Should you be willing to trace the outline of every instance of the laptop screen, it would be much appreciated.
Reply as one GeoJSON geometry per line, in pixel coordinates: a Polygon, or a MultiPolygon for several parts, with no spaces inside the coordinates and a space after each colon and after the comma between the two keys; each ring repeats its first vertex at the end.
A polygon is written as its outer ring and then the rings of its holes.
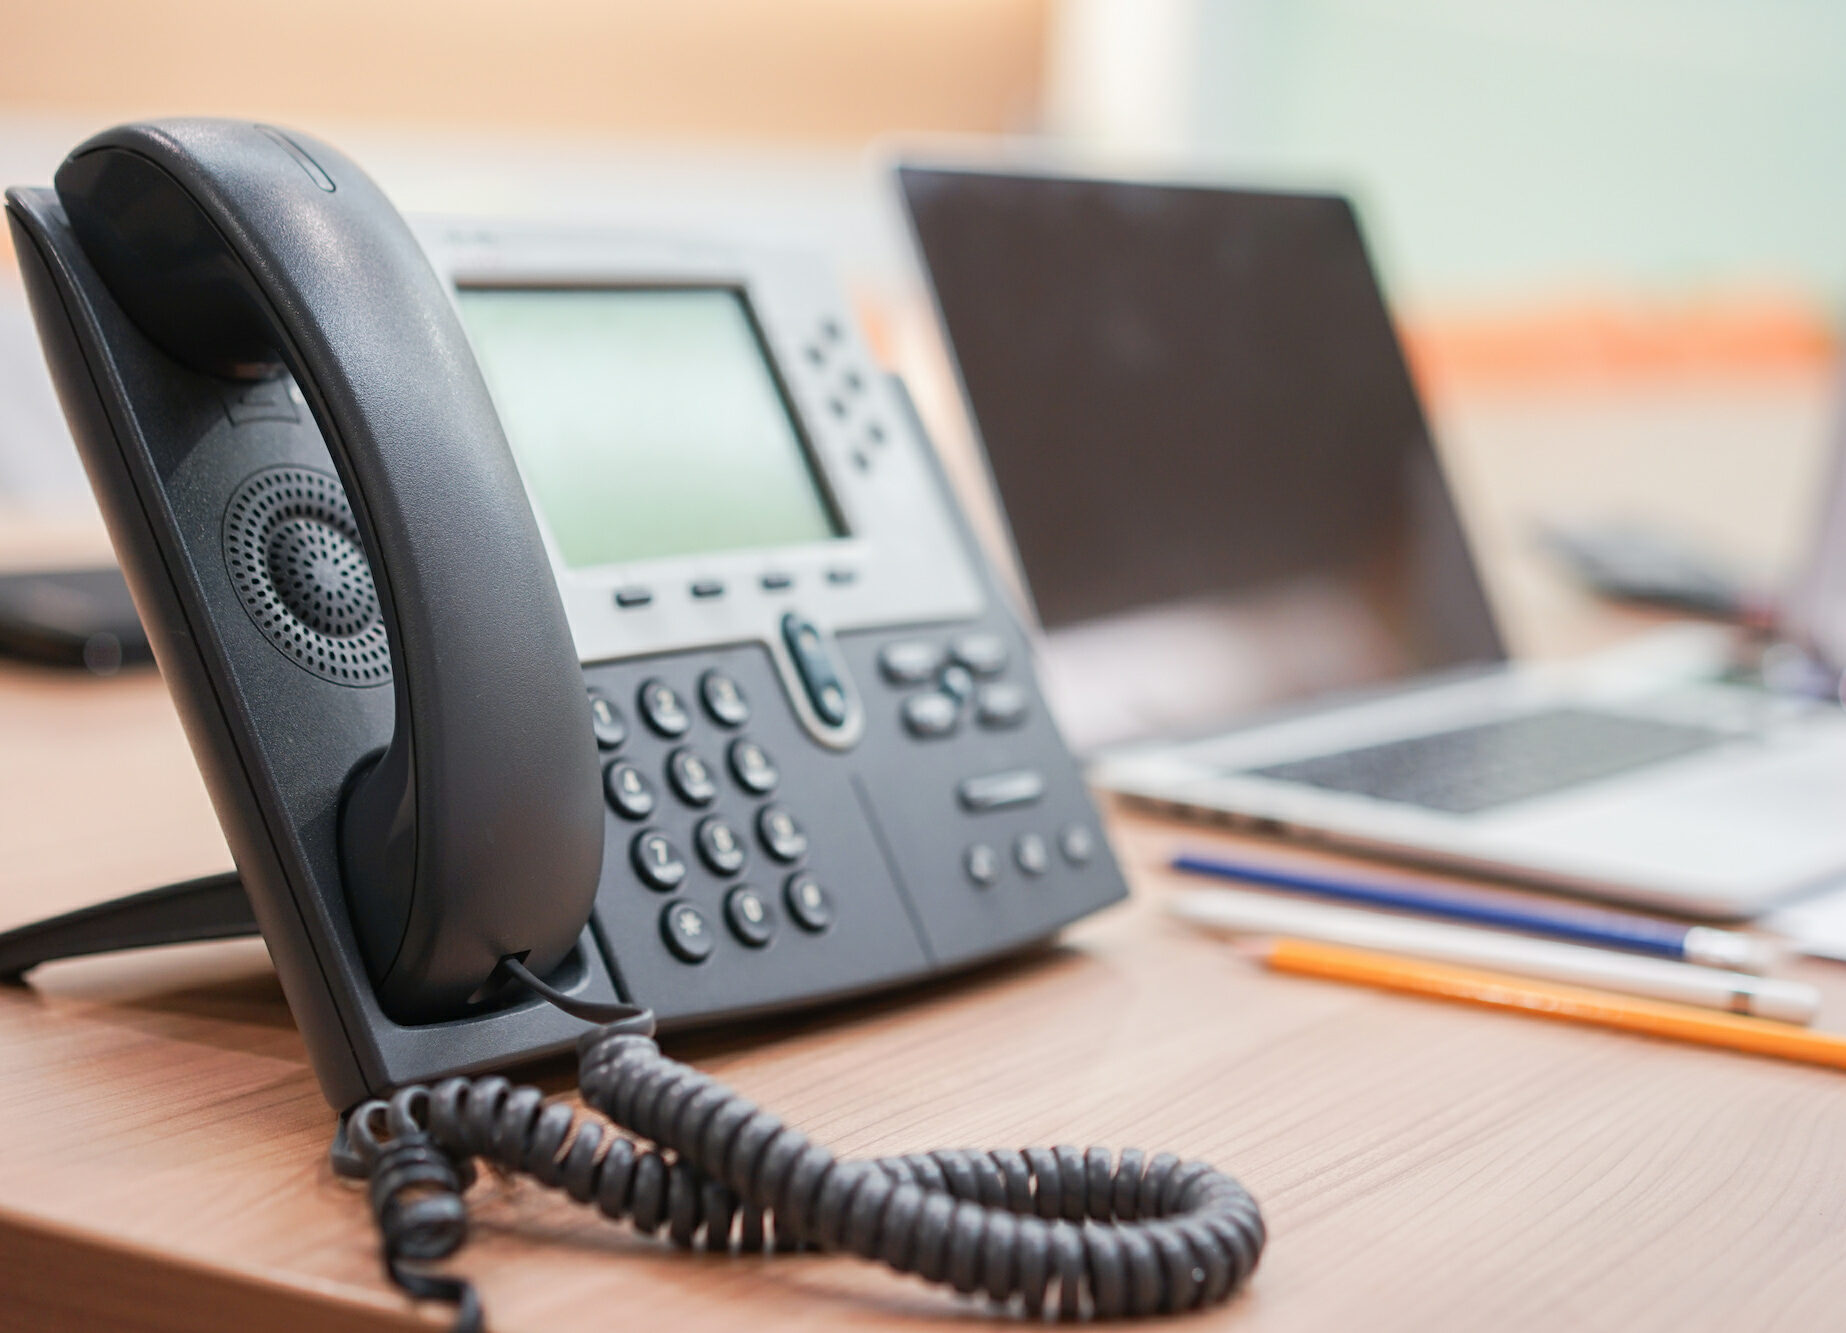
{"type": "Polygon", "coordinates": [[[1339,197],[903,167],[899,181],[963,384],[1046,636],[1046,669],[1061,718],[1079,745],[1195,729],[1286,700],[1504,657],[1502,648],[1351,207],[1339,197]]]}

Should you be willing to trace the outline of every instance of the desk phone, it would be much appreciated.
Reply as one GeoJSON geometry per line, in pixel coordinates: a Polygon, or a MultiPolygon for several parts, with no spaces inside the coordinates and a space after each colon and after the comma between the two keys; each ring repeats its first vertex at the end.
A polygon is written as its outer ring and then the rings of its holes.
{"type": "MultiPolygon", "coordinates": [[[[1035,684],[1029,651],[898,387],[879,372],[823,267],[725,245],[523,225],[408,225],[364,174],[334,149],[294,133],[231,121],[177,120],[112,129],[75,150],[49,189],[10,190],[7,213],[48,361],[124,570],[230,844],[240,883],[205,882],[68,919],[0,971],[85,948],[260,927],[323,1088],[334,1106],[567,1048],[582,1036],[586,1099],[671,1151],[616,1177],[615,1152],[539,1113],[537,1098],[461,1078],[348,1121],[373,1182],[394,1274],[417,1294],[445,1295],[404,1264],[433,1253],[429,1173],[477,1151],[603,1200],[605,1210],[717,1242],[776,1215],[798,1242],[845,1244],[853,1164],[804,1156],[739,1100],[632,1097],[693,1074],[660,1056],[643,1027],[724,1020],[908,982],[1030,944],[1126,893],[1088,797],[1035,684]],[[812,1167],[812,1210],[787,1192],[812,1167]]],[[[1156,1174],[1136,1157],[1120,1205],[1094,1198],[1098,1218],[1231,1209],[1222,1245],[1204,1228],[1163,1261],[1201,1255],[1189,1297],[1224,1296],[1254,1261],[1246,1194],[1210,1169],[1156,1174]]],[[[942,1198],[1064,1188],[1073,1207],[1098,1163],[1020,1159],[1018,1180],[986,1159],[942,1198]]],[[[1042,1264],[1077,1261],[1048,1239],[989,1255],[993,1290],[1042,1264]]],[[[894,1194],[878,1231],[887,1249],[936,1214],[894,1194]]],[[[1097,1308],[1146,1304],[1118,1279],[1097,1308]]]]}

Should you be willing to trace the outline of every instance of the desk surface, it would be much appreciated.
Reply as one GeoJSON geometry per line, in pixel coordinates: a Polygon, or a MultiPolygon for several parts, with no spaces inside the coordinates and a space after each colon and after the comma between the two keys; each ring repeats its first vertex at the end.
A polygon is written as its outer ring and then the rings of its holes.
{"type": "MultiPolygon", "coordinates": [[[[1266,974],[1161,916],[1163,848],[1211,836],[1126,816],[1113,823],[1137,899],[1068,933],[1058,949],[907,995],[667,1045],[846,1152],[1073,1142],[1166,1148],[1214,1161],[1243,1178],[1264,1203],[1272,1245],[1248,1293],[1205,1319],[1235,1330],[1826,1328],[1846,1305],[1846,1089],[1836,1072],[1266,974]]],[[[0,1327],[287,1331],[423,1327],[382,1279],[364,1198],[325,1166],[331,1124],[261,945],[247,940],[56,964],[0,998],[0,1327]]],[[[229,863],[162,685],[150,675],[95,683],[0,667],[0,927],[229,863]]],[[[479,1280],[495,1329],[557,1333],[627,1326],[732,1329],[744,1309],[759,1328],[965,1324],[982,1308],[844,1258],[686,1256],[600,1221],[530,1185],[488,1181],[475,1190],[476,1235],[458,1264],[479,1280]]],[[[69,556],[84,540],[0,528],[0,556],[69,556]]],[[[1846,1030],[1846,967],[1797,967],[1828,992],[1822,1025],[1846,1030]]],[[[1605,635],[1576,604],[1548,621],[1579,638],[1605,635]]],[[[569,1086],[567,1065],[534,1071],[549,1088],[569,1086]]]]}
{"type": "MultiPolygon", "coordinates": [[[[668,1046],[849,1153],[1064,1142],[1163,1147],[1223,1164],[1262,1199],[1274,1239],[1250,1292],[1210,1319],[1238,1329],[1639,1328],[1829,1326],[1846,1300],[1846,1103],[1838,1073],[1265,974],[1161,916],[1158,854],[1182,831],[1138,818],[1115,821],[1138,900],[1070,931],[1059,949],[905,996],[715,1037],[676,1040],[668,1046]]],[[[21,1327],[204,1329],[320,1327],[336,1309],[352,1330],[410,1326],[405,1307],[380,1279],[365,1200],[324,1164],[330,1121],[260,944],[236,941],[53,965],[0,1000],[0,1284],[21,1327]]],[[[225,863],[223,848],[158,680],[68,681],[0,670],[6,857],[0,868],[0,925],[225,863]]],[[[844,1258],[685,1256],[604,1223],[530,1185],[489,1182],[476,1190],[477,1235],[461,1263],[479,1281],[498,1330],[603,1330],[644,1310],[652,1327],[733,1328],[743,1307],[758,1327],[859,1327],[873,1319],[912,1325],[980,1309],[844,1258]]],[[[1846,969],[1802,968],[1829,991],[1825,1024],[1846,1027],[1846,969]]],[[[549,1087],[567,1087],[570,1070],[557,1063],[535,1071],[549,1087]]]]}

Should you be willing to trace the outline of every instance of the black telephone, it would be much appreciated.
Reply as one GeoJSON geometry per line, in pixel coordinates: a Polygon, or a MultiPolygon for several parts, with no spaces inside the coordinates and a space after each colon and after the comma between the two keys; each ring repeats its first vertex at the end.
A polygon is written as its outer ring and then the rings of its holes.
{"type": "Polygon", "coordinates": [[[465,1299],[413,1264],[453,1246],[463,1158],[485,1154],[690,1241],[749,1243],[772,1217],[797,1241],[855,1248],[905,1269],[1037,1303],[1054,1286],[1066,1313],[1178,1309],[1228,1294],[1256,1261],[1261,1224],[1242,1189],[1206,1167],[1158,1158],[938,1154],[935,1167],[838,1162],[738,1100],[657,1053],[651,1024],[709,1022],[904,982],[1027,945],[1126,893],[1080,779],[1034,687],[1026,643],[959,516],[900,389],[874,373],[830,284],[805,265],[722,246],[596,233],[469,225],[412,229],[360,169],[327,145],[264,125],[179,119],[110,129],[71,153],[51,190],[9,190],[8,216],[49,364],[123,567],[225,830],[238,872],[77,914],[0,944],[0,972],[67,952],[261,928],[328,1100],[354,1113],[341,1160],[371,1176],[394,1274],[416,1293],[465,1299]],[[457,1078],[567,1047],[581,1038],[585,1099],[670,1151],[633,1157],[501,1081],[457,1078]]]}

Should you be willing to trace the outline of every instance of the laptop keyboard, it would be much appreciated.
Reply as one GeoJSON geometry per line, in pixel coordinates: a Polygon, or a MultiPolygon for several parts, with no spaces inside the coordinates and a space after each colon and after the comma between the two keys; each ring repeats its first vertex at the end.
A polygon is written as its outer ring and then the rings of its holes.
{"type": "Polygon", "coordinates": [[[1251,775],[1457,814],[1469,814],[1614,776],[1708,748],[1729,738],[1726,733],[1707,728],[1582,709],[1556,709],[1248,770],[1251,775]]]}

